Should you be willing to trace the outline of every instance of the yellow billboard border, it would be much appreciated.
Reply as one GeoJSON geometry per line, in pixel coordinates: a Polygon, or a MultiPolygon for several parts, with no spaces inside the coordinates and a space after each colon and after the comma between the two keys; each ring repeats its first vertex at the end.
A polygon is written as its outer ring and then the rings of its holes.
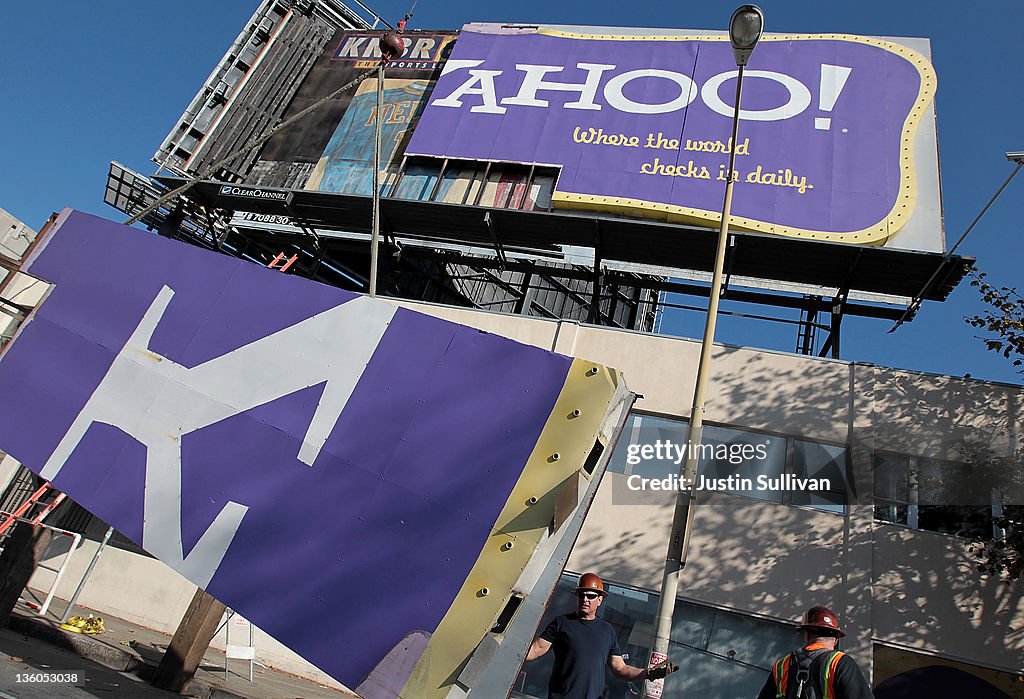
{"type": "Polygon", "coordinates": [[[485,638],[508,601],[521,574],[552,526],[558,496],[575,474],[588,482],[592,477],[583,468],[596,440],[609,449],[600,437],[602,425],[613,405],[617,390],[624,380],[620,371],[574,357],[561,390],[529,457],[474,565],[449,608],[431,636],[427,646],[398,697],[439,699],[447,697],[481,639],[485,638]]]}
{"type": "MultiPolygon", "coordinates": [[[[730,216],[730,226],[737,229],[814,240],[881,245],[898,232],[909,219],[917,200],[917,182],[913,166],[914,135],[936,93],[937,79],[931,62],[918,51],[886,40],[846,34],[773,34],[763,37],[762,41],[834,40],[871,45],[900,56],[916,68],[921,79],[918,95],[908,117],[904,121],[901,138],[900,173],[899,193],[891,210],[877,223],[863,230],[844,232],[826,232],[780,225],[742,217],[730,216]]],[[[701,224],[721,221],[721,212],[628,198],[589,195],[557,190],[557,184],[551,199],[556,208],[597,210],[663,220],[673,223],[701,224]]],[[[695,41],[728,41],[728,35],[649,35],[585,34],[552,29],[540,29],[538,34],[567,38],[590,40],[695,41]]]]}

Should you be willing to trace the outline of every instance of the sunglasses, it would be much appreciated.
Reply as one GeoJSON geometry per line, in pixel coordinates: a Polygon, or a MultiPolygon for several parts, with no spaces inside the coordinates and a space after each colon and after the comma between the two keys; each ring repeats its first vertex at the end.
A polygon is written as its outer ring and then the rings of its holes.
{"type": "Polygon", "coordinates": [[[582,599],[593,600],[602,596],[598,593],[594,592],[577,592],[577,596],[582,599]]]}

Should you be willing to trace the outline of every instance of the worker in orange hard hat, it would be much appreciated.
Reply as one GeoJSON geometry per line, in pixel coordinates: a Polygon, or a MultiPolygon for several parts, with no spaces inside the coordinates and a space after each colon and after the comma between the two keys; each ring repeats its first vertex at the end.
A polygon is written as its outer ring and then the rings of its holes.
{"type": "Polygon", "coordinates": [[[597,616],[597,611],[608,594],[600,577],[593,573],[585,573],[580,578],[574,593],[577,599],[577,612],[560,616],[551,621],[540,636],[531,644],[526,657],[527,662],[540,657],[554,646],[555,662],[549,683],[549,699],[600,699],[605,696],[605,666],[618,678],[625,681],[653,680],[662,678],[679,668],[666,660],[648,669],[643,669],[627,665],[623,659],[616,632],[610,624],[597,616]]]}
{"type": "Polygon", "coordinates": [[[874,695],[860,668],[852,658],[835,648],[839,639],[846,635],[840,626],[837,616],[828,607],[816,606],[806,611],[797,627],[804,635],[804,646],[776,661],[757,699],[873,699],[874,695]]]}

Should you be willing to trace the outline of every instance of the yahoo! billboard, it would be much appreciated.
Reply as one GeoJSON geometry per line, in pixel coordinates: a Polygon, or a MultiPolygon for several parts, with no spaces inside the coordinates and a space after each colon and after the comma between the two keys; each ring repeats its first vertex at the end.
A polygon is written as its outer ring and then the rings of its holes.
{"type": "MultiPolygon", "coordinates": [[[[718,221],[727,173],[737,71],[727,36],[580,34],[568,28],[505,28],[469,24],[463,31],[432,94],[407,152],[416,155],[553,165],[561,168],[553,199],[556,207],[596,209],[687,222],[718,221]]],[[[911,219],[919,199],[918,160],[935,160],[931,103],[935,90],[935,76],[927,57],[911,48],[885,40],[839,35],[765,36],[745,70],[736,168],[737,188],[732,212],[734,225],[748,230],[833,241],[885,244],[911,219]],[[932,146],[915,141],[921,124],[932,146]]],[[[937,180],[926,194],[926,208],[938,209],[937,180]]],[[[918,240],[901,247],[933,248],[942,246],[918,240]]],[[[938,215],[930,235],[942,235],[938,215]]]]}

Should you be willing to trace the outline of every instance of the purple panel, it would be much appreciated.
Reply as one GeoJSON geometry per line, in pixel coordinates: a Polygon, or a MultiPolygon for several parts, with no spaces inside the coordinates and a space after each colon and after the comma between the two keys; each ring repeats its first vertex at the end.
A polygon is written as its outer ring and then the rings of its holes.
{"type": "Polygon", "coordinates": [[[74,493],[73,499],[91,512],[108,512],[111,516],[102,518],[121,533],[136,542],[142,542],[143,500],[135,495],[144,492],[146,451],[142,445],[115,427],[103,424],[94,424],[69,459],[58,483],[61,492],[74,493]]]}
{"type": "MultiPolygon", "coordinates": [[[[478,61],[480,65],[454,68],[440,78],[408,148],[408,154],[562,165],[556,192],[668,204],[701,212],[720,212],[728,153],[701,151],[699,142],[729,142],[736,81],[730,77],[713,89],[716,76],[737,71],[728,41],[580,39],[541,34],[493,34],[465,29],[453,50],[451,61],[478,61]],[[612,66],[603,72],[588,109],[570,106],[582,97],[579,90],[544,88],[535,93],[547,106],[503,102],[519,94],[527,73],[523,64],[558,67],[543,78],[547,83],[584,84],[596,65],[612,66]],[[684,92],[690,78],[696,86],[695,98],[685,107],[685,99],[663,113],[643,113],[643,105],[672,105],[684,92]],[[493,99],[483,77],[463,92],[475,71],[501,71],[493,79],[493,99]],[[613,140],[620,137],[637,139],[634,144],[613,140]]],[[[791,229],[839,233],[872,229],[888,218],[900,195],[902,136],[922,86],[922,75],[909,59],[867,41],[804,38],[790,41],[764,39],[759,45],[744,78],[740,143],[750,142],[737,153],[738,184],[732,215],[791,229]],[[835,98],[821,85],[835,67],[850,68],[849,77],[835,98]],[[773,116],[770,112],[789,103],[793,108],[773,116]],[[816,119],[831,119],[820,127],[816,119]]]]}
{"type": "MultiPolygon", "coordinates": [[[[186,555],[228,501],[244,504],[248,510],[207,590],[346,685],[356,686],[385,654],[412,631],[434,631],[459,590],[532,451],[563,384],[571,359],[399,308],[313,466],[298,461],[297,453],[323,391],[323,384],[303,388],[185,435],[182,439],[182,538],[186,555]]],[[[176,291],[149,344],[151,350],[190,368],[356,298],[352,294],[170,241],[80,213],[71,213],[29,271],[57,285],[0,364],[0,395],[24,408],[0,423],[0,447],[36,471],[41,469],[164,284],[176,291]]],[[[94,423],[54,482],[61,489],[141,544],[146,449],[123,431],[94,423]]],[[[281,372],[302,359],[301,347],[295,357],[282,358],[281,372]]]]}
{"type": "Polygon", "coordinates": [[[390,699],[397,696],[411,676],[416,664],[428,646],[430,639],[428,635],[422,632],[416,632],[405,638],[375,669],[374,673],[356,689],[358,694],[366,699],[390,699]]]}

